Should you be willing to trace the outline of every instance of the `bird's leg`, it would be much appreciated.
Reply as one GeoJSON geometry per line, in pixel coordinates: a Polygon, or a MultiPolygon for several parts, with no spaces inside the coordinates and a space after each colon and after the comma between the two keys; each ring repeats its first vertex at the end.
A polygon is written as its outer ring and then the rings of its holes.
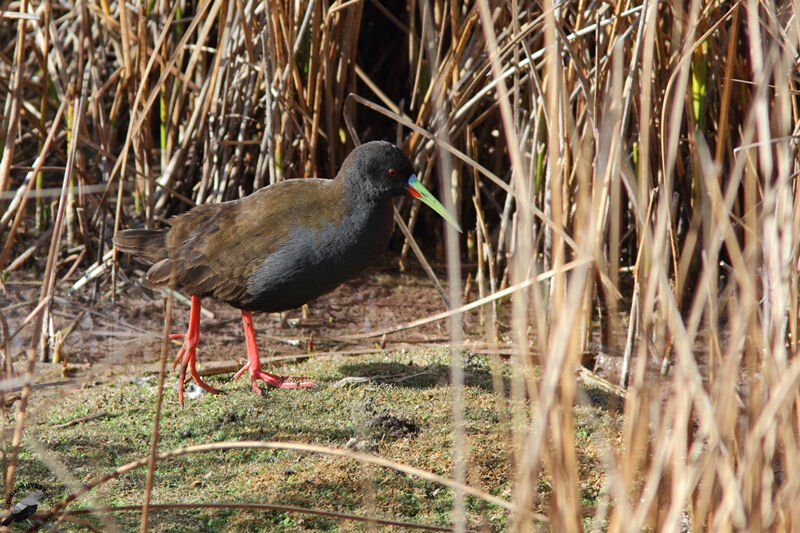
{"type": "Polygon", "coordinates": [[[242,311],[242,315],[247,349],[247,355],[248,361],[235,375],[233,379],[238,379],[245,371],[249,372],[253,391],[260,394],[261,390],[257,385],[256,380],[260,379],[277,388],[287,388],[312,387],[316,386],[314,382],[301,377],[279,376],[262,371],[254,332],[251,312],[247,311],[242,311]]]}
{"type": "Polygon", "coordinates": [[[220,393],[222,392],[208,385],[201,380],[196,368],[196,348],[199,342],[200,324],[201,300],[199,296],[193,295],[191,301],[190,319],[187,334],[171,334],[170,338],[183,338],[184,342],[173,363],[173,369],[181,362],[181,367],[178,385],[178,396],[180,404],[183,405],[183,391],[187,367],[195,381],[199,386],[211,393],[220,393]]]}

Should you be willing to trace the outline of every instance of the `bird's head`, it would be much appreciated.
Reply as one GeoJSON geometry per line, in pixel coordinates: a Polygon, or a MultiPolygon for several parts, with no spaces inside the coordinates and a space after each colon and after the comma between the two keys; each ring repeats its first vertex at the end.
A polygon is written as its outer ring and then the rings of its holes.
{"type": "Polygon", "coordinates": [[[383,141],[372,141],[359,146],[348,155],[340,171],[346,182],[350,179],[359,179],[360,183],[354,186],[361,188],[364,194],[374,198],[397,197],[410,194],[430,207],[460,232],[461,228],[457,221],[431,193],[417,179],[410,161],[400,148],[391,143],[383,141]]]}

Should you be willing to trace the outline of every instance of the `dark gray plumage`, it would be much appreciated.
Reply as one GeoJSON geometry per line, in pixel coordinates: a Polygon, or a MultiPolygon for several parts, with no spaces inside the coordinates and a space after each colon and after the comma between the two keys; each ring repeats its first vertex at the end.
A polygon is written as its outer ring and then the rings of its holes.
{"type": "Polygon", "coordinates": [[[39,500],[42,495],[42,491],[37,489],[31,492],[16,504],[11,510],[10,514],[3,520],[2,525],[7,526],[15,522],[20,522],[27,519],[37,510],[39,500]]]}

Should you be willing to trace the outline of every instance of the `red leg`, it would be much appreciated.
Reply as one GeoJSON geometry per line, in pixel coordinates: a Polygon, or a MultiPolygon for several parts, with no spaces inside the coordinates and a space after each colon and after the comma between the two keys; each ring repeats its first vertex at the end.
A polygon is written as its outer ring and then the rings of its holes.
{"type": "Polygon", "coordinates": [[[169,336],[172,338],[183,338],[184,342],[173,363],[173,369],[181,362],[181,367],[178,385],[178,396],[180,404],[183,405],[183,391],[187,367],[195,381],[199,386],[208,391],[214,393],[220,393],[222,392],[208,385],[202,381],[196,369],[196,349],[199,340],[201,303],[200,296],[191,296],[191,306],[189,326],[186,334],[173,334],[169,336]]]}
{"type": "Polygon", "coordinates": [[[251,312],[247,311],[242,311],[242,316],[244,327],[248,362],[235,375],[233,379],[238,379],[245,371],[249,372],[253,391],[260,394],[262,390],[256,385],[256,380],[260,379],[277,388],[287,388],[312,387],[316,386],[314,382],[301,377],[279,376],[262,371],[254,332],[251,312]]]}

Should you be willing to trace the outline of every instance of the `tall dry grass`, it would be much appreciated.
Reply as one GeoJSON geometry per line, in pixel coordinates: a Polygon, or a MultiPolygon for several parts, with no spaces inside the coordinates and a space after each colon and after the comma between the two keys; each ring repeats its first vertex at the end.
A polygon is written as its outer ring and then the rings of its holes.
{"type": "MultiPolygon", "coordinates": [[[[404,3],[376,0],[267,2],[208,0],[193,3],[90,1],[72,4],[21,0],[3,3],[0,36],[2,243],[0,266],[10,278],[27,257],[40,261],[44,274],[40,298],[23,326],[33,331],[26,384],[52,342],[51,300],[83,276],[75,290],[87,296],[114,280],[110,236],[133,219],[149,227],[193,204],[231,199],[281,179],[332,174],[358,139],[385,138],[399,142],[412,156],[424,183],[433,183],[470,232],[445,234],[450,304],[458,310],[463,295],[460,258],[468,258],[479,296],[485,298],[486,342],[500,343],[496,295],[511,298],[512,384],[508,396],[498,387],[499,412],[511,406],[510,449],[517,467],[509,520],[515,530],[578,531],[590,523],[611,531],[792,530],[800,527],[800,359],[797,355],[800,210],[796,188],[798,111],[795,78],[800,32],[793,2],[553,2],[417,0],[404,3]],[[618,393],[624,421],[623,437],[607,442],[604,489],[595,508],[582,506],[572,413],[582,394],[575,372],[597,336],[602,351],[622,357],[618,393]],[[17,244],[23,231],[44,237],[27,252],[17,244]],[[553,492],[542,502],[536,483],[546,473],[553,492]],[[530,402],[532,416],[517,406],[530,402]]],[[[463,530],[468,458],[461,427],[456,422],[454,525],[463,530]]],[[[11,442],[4,441],[6,496],[13,489],[15,457],[24,431],[24,416],[18,416],[11,442]]],[[[400,206],[405,224],[426,239],[433,226],[417,204],[400,206]]],[[[463,418],[463,373],[458,349],[453,352],[453,416],[463,418]]],[[[462,339],[457,312],[449,322],[455,347],[462,339]]],[[[5,326],[4,369],[9,380],[8,330],[5,326]]],[[[23,389],[20,413],[24,413],[30,386],[23,389]]]]}

